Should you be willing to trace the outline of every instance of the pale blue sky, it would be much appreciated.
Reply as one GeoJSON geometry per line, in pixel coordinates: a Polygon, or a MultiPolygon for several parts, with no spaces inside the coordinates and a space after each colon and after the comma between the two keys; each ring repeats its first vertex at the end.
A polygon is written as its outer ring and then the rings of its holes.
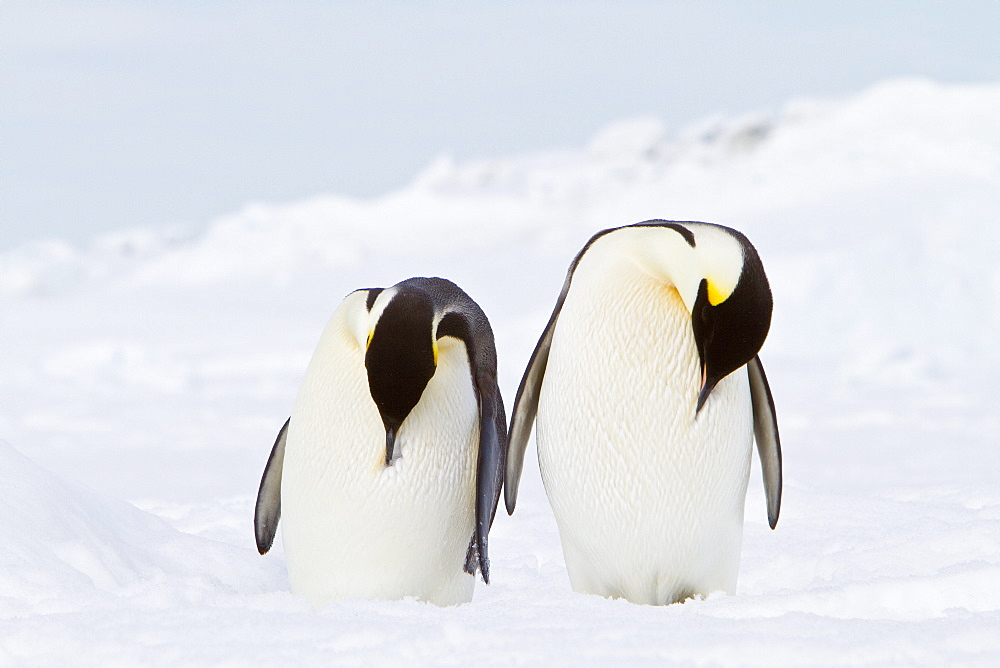
{"type": "Polygon", "coordinates": [[[176,222],[200,223],[252,200],[286,201],[328,191],[368,197],[401,186],[434,157],[446,152],[460,159],[507,155],[546,147],[580,146],[605,123],[634,115],[657,115],[674,129],[710,114],[775,109],[792,96],[845,96],[885,77],[924,76],[947,82],[1000,81],[1000,1],[963,2],[442,2],[428,3],[296,2],[59,2],[0,1],[0,249],[40,235],[80,239],[119,227],[176,222]]]}

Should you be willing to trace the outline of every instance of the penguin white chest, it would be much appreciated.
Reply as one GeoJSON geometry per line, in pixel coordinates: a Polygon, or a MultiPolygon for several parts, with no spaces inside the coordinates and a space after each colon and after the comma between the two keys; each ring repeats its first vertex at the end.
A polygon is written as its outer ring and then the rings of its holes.
{"type": "Polygon", "coordinates": [[[537,450],[543,481],[558,524],[571,583],[576,591],[623,598],[639,603],[662,604],[717,590],[734,591],[741,549],[743,513],[753,438],[752,413],[746,369],[742,367],[720,381],[697,417],[696,406],[701,375],[690,315],[677,291],[631,263],[600,265],[584,262],[578,267],[556,324],[540,394],[536,424],[537,450]]]}
{"type": "Polygon", "coordinates": [[[385,464],[386,432],[368,389],[364,351],[346,323],[347,301],[329,322],[308,368],[289,423],[281,492],[284,548],[292,590],[309,598],[317,606],[332,600],[357,597],[391,599],[412,596],[446,606],[471,600],[475,578],[462,571],[473,530],[475,505],[475,465],[478,449],[478,408],[470,376],[465,344],[449,336],[438,341],[437,368],[416,405],[399,428],[395,446],[402,455],[389,466],[385,464]]]}

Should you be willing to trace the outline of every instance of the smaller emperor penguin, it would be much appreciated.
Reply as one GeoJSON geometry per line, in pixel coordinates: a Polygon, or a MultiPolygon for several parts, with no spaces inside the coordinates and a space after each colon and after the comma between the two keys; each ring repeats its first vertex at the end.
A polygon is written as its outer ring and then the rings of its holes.
{"type": "Polygon", "coordinates": [[[754,437],[763,470],[769,523],[773,530],[778,518],[781,492],[781,454],[772,397],[758,354],[770,327],[772,296],[758,253],[741,232],[709,223],[655,220],[602,231],[592,237],[572,262],[558,300],[523,375],[511,418],[505,488],[507,512],[514,510],[526,443],[535,422],[538,460],[544,484],[558,527],[572,589],[644,604],[668,604],[716,591],[735,592],[742,540],[744,508],[754,437]]]}
{"type": "Polygon", "coordinates": [[[330,319],[309,364],[290,417],[278,434],[260,484],[255,513],[256,542],[261,555],[270,550],[280,517],[283,522],[283,543],[291,589],[318,607],[337,599],[356,598],[398,599],[410,596],[444,606],[471,601],[477,568],[485,582],[489,583],[488,534],[499,498],[506,454],[506,418],[496,376],[497,362],[493,333],[483,310],[454,283],[440,278],[412,278],[387,289],[360,289],[349,294],[330,319]]]}

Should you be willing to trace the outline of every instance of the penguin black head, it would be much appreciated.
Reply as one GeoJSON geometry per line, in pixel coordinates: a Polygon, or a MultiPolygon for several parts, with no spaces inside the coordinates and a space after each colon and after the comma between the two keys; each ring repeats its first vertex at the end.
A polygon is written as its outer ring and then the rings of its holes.
{"type": "MultiPolygon", "coordinates": [[[[452,281],[438,277],[413,277],[386,289],[367,288],[363,310],[359,300],[354,300],[348,317],[348,328],[363,349],[370,394],[380,414],[386,433],[385,466],[391,466],[396,455],[394,445],[397,433],[421,399],[439,364],[439,340],[450,339],[441,344],[442,365],[462,364],[456,344],[464,344],[467,368],[478,409],[478,451],[476,459],[475,524],[466,555],[464,571],[473,575],[478,568],[485,582],[489,583],[488,536],[502,487],[507,447],[505,411],[497,381],[497,361],[494,336],[486,315],[476,302],[452,281]]],[[[465,386],[442,385],[441,400],[465,390],[465,386]]]]}
{"type": "MultiPolygon", "coordinates": [[[[391,294],[369,334],[365,358],[370,394],[378,409],[386,431],[386,465],[392,464],[395,437],[399,427],[417,403],[436,369],[437,351],[434,335],[435,307],[431,296],[420,290],[397,287],[391,294]]],[[[369,309],[375,304],[375,299],[369,299],[369,309]]]]}
{"type": "MultiPolygon", "coordinates": [[[[696,297],[692,306],[692,328],[700,360],[702,378],[695,414],[701,410],[717,383],[729,374],[745,365],[757,355],[769,331],[773,303],[771,291],[758,254],[747,238],[736,230],[715,226],[740,244],[742,263],[735,285],[728,294],[707,277],[702,277],[698,285],[696,297]]],[[[710,238],[712,243],[718,243],[718,238],[710,238]]]]}

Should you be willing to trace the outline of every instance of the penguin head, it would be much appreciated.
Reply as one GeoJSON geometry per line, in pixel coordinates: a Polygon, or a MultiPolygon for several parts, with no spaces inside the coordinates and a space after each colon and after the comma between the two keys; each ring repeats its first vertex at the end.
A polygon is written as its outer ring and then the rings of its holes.
{"type": "Polygon", "coordinates": [[[674,286],[691,315],[692,330],[699,357],[701,377],[695,413],[700,411],[718,382],[753,359],[759,351],[768,333],[772,310],[772,294],[757,251],[743,234],[731,228],[709,223],[653,220],[608,231],[640,228],[641,235],[633,237],[632,253],[649,272],[674,286]]]}
{"type": "Polygon", "coordinates": [[[744,235],[733,229],[717,225],[691,223],[687,225],[692,234],[692,249],[699,260],[691,265],[701,270],[686,277],[686,293],[695,295],[689,303],[693,333],[700,360],[701,380],[695,414],[700,411],[718,382],[753,359],[760,350],[769,331],[773,303],[771,291],[757,251],[744,235]]]}
{"type": "Polygon", "coordinates": [[[365,360],[370,394],[380,413],[386,432],[386,464],[391,464],[396,433],[402,423],[419,401],[426,386],[436,371],[437,359],[437,347],[434,333],[436,314],[432,297],[423,291],[396,285],[390,290],[369,291],[369,329],[365,353],[365,360]]]}

